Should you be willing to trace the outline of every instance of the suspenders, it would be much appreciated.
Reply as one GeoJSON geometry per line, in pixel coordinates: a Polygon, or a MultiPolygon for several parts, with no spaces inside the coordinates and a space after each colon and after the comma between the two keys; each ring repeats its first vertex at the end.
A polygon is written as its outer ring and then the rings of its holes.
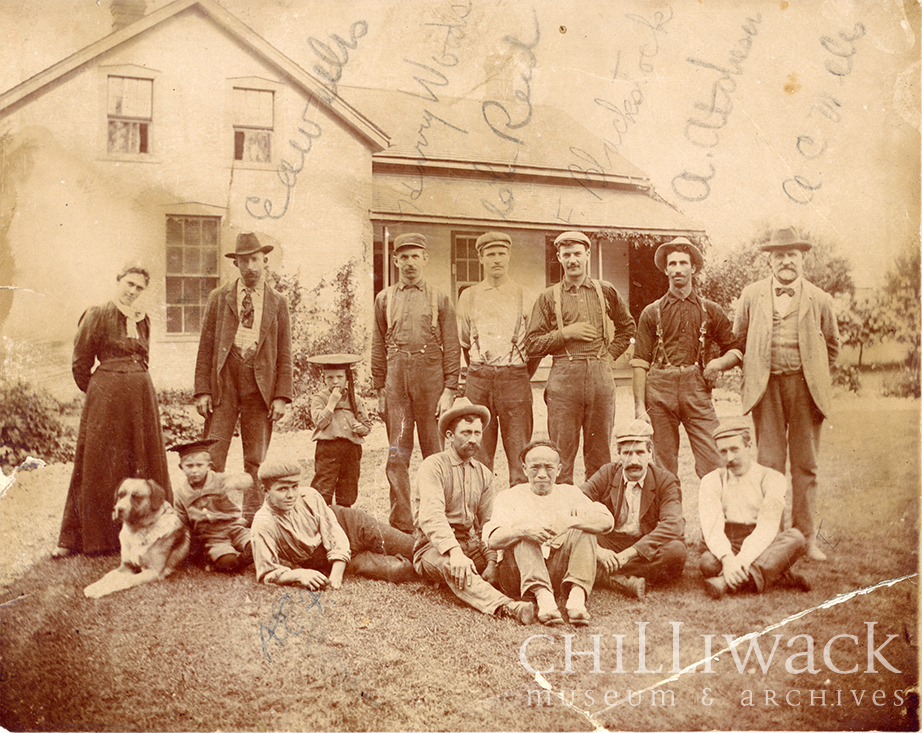
{"type": "MultiPolygon", "coordinates": [[[[513,354],[517,352],[525,364],[528,361],[519,344],[519,338],[524,321],[523,309],[524,303],[524,297],[522,287],[515,282],[517,299],[516,306],[516,323],[513,335],[511,339],[511,347],[508,359],[510,365],[512,362],[513,354]]],[[[476,321],[474,317],[475,313],[475,302],[476,288],[473,287],[469,289],[470,295],[471,333],[471,344],[477,346],[478,353],[483,356],[479,343],[476,321]]]]}
{"type": "MultiPolygon", "coordinates": [[[[599,300],[603,325],[604,346],[607,351],[613,337],[613,324],[607,313],[606,303],[600,281],[589,278],[595,289],[599,300]]],[[[558,331],[563,329],[562,306],[561,300],[563,283],[558,281],[552,288],[554,300],[555,313],[558,331]]],[[[567,349],[567,355],[571,362],[573,358],[567,349]]]]}
{"type": "MultiPolygon", "coordinates": [[[[426,282],[425,287],[428,297],[431,315],[431,332],[440,350],[444,351],[441,338],[441,334],[438,324],[439,311],[438,306],[438,292],[426,282]]],[[[396,347],[393,343],[393,332],[395,325],[394,312],[394,301],[398,286],[397,284],[388,287],[386,301],[386,318],[387,330],[385,340],[386,345],[396,347]]],[[[423,346],[423,348],[416,352],[405,352],[408,353],[424,353],[427,347],[423,346]]]]}
{"type": "MultiPolygon", "coordinates": [[[[651,366],[658,368],[669,368],[673,366],[670,362],[666,354],[664,345],[661,308],[663,299],[659,298],[653,305],[656,319],[656,330],[657,340],[652,354],[651,366]]],[[[703,370],[706,351],[706,337],[708,322],[707,310],[703,300],[699,297],[699,305],[701,312],[701,324],[699,330],[697,363],[703,370]]]]}

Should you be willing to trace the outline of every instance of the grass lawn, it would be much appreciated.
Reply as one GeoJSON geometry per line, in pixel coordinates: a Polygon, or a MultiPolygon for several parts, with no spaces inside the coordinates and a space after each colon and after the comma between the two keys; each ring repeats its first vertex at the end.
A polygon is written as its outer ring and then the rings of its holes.
{"type": "MultiPolygon", "coordinates": [[[[528,626],[486,617],[458,604],[447,590],[420,581],[401,586],[349,577],[341,590],[315,595],[295,589],[255,585],[252,575],[227,577],[188,567],[166,580],[94,601],[83,598],[82,589],[116,564],[115,557],[78,557],[62,561],[40,560],[21,577],[6,584],[0,599],[0,724],[11,730],[747,730],[918,730],[918,577],[850,597],[851,592],[918,573],[920,483],[919,402],[855,398],[838,400],[833,420],[825,426],[821,454],[819,512],[829,563],[800,565],[814,586],[808,594],[774,589],[762,596],[735,596],[713,603],[704,594],[693,547],[683,579],[671,588],[652,590],[643,604],[600,589],[589,602],[593,620],[588,628],[528,626]],[[727,640],[768,629],[757,641],[764,660],[760,663],[748,640],[731,653],[727,640]],[[708,638],[714,660],[682,675],[674,673],[706,658],[708,638]],[[598,667],[590,653],[599,644],[598,667]]],[[[368,445],[360,506],[386,520],[385,447],[368,445]]],[[[681,462],[689,538],[700,537],[695,512],[697,483],[685,454],[681,462]]]]}

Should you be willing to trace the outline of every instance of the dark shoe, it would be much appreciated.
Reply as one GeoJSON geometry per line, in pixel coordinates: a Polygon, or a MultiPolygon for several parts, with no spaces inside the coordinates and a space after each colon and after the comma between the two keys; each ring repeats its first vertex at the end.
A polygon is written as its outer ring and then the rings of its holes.
{"type": "Polygon", "coordinates": [[[722,576],[718,576],[705,579],[705,590],[711,599],[718,600],[722,598],[728,591],[728,586],[725,580],[722,576]]]}
{"type": "Polygon", "coordinates": [[[780,577],[778,581],[778,585],[789,588],[797,589],[805,593],[811,591],[811,585],[807,578],[801,574],[790,570],[785,570],[780,577]]]}
{"type": "Polygon", "coordinates": [[[629,576],[618,574],[611,574],[609,577],[610,583],[614,588],[619,590],[629,597],[634,598],[642,602],[645,597],[645,579],[641,577],[629,576]]]}
{"type": "Polygon", "coordinates": [[[499,607],[498,611],[500,616],[516,619],[521,625],[529,625],[535,622],[535,605],[526,601],[510,601],[499,607]]]}

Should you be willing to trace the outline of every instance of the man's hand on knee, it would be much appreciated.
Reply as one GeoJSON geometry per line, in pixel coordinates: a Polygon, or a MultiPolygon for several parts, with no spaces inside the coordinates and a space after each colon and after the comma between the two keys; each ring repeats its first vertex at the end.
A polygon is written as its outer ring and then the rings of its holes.
{"type": "Polygon", "coordinates": [[[473,581],[473,576],[477,574],[476,568],[473,561],[463,553],[460,547],[456,547],[449,551],[449,571],[453,581],[459,589],[467,588],[473,581]]]}

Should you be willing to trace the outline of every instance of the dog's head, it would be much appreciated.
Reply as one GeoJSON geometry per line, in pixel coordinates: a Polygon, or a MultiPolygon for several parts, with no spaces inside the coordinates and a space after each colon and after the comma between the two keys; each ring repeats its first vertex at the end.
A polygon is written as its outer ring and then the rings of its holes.
{"type": "Polygon", "coordinates": [[[160,509],[166,498],[165,490],[155,481],[147,479],[128,478],[124,480],[118,488],[113,515],[113,519],[118,520],[129,526],[143,524],[145,518],[151,516],[160,509]]]}

